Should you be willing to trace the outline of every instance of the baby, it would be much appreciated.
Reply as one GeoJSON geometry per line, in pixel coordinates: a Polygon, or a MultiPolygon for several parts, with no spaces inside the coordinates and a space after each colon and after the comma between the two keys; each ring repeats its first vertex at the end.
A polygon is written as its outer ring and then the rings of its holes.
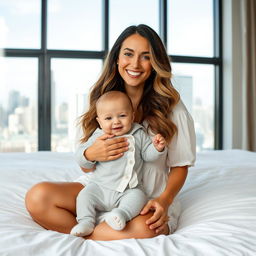
{"type": "Polygon", "coordinates": [[[122,230],[126,226],[126,222],[138,215],[147,201],[147,199],[142,187],[142,176],[141,169],[144,161],[154,161],[165,153],[166,140],[159,134],[155,135],[152,140],[146,133],[141,125],[133,123],[134,117],[134,112],[130,99],[126,94],[119,91],[111,91],[102,95],[98,100],[96,104],[97,118],[100,128],[97,128],[87,142],[81,145],[76,152],[76,157],[80,166],[87,169],[93,169],[88,183],[80,192],[77,198],[77,218],[78,224],[74,226],[70,233],[77,236],[86,236],[93,232],[95,226],[96,212],[99,211],[108,212],[105,218],[105,222],[115,230],[122,230]],[[111,134],[117,136],[126,137],[129,143],[129,150],[120,158],[112,161],[98,162],[90,162],[85,158],[84,153],[89,146],[93,144],[96,139],[103,134],[111,134]]]}

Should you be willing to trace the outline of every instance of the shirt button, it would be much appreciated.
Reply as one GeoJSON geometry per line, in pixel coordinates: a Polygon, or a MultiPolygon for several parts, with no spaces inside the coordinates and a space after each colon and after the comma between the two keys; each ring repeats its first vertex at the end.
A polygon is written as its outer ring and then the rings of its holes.
{"type": "Polygon", "coordinates": [[[129,160],[129,164],[133,165],[132,164],[134,163],[133,160],[129,160]]]}
{"type": "Polygon", "coordinates": [[[132,148],[131,146],[130,151],[133,152],[134,150],[133,146],[132,148]]]}

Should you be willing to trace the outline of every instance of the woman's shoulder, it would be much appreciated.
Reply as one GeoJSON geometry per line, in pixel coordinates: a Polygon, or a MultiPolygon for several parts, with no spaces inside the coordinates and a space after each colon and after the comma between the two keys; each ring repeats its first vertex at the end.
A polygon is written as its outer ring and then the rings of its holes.
{"type": "Polygon", "coordinates": [[[173,113],[177,114],[180,113],[188,113],[188,111],[185,105],[182,100],[178,100],[180,101],[175,105],[173,109],[173,113]]]}
{"type": "Polygon", "coordinates": [[[191,115],[187,109],[184,103],[183,103],[181,99],[175,106],[170,114],[170,118],[175,122],[176,121],[182,122],[182,120],[186,122],[189,120],[191,120],[192,121],[193,119],[191,115]]]}

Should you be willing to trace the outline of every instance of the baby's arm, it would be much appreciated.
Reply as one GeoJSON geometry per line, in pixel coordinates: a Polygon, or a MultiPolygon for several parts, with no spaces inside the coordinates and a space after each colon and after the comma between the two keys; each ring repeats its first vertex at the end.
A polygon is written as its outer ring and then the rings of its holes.
{"type": "Polygon", "coordinates": [[[163,151],[166,145],[166,141],[162,135],[160,134],[156,134],[153,138],[152,140],[153,144],[158,151],[161,152],[163,151]]]}
{"type": "Polygon", "coordinates": [[[141,136],[142,140],[141,147],[141,156],[144,161],[149,162],[157,160],[161,155],[165,154],[166,150],[165,145],[166,147],[166,142],[162,135],[158,134],[156,135],[152,138],[147,134],[143,131],[141,129],[141,136]]]}

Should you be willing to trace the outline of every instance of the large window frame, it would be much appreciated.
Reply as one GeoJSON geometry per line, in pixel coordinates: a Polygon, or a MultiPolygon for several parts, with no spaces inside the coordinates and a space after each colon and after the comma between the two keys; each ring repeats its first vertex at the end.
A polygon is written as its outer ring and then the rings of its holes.
{"type": "MultiPolygon", "coordinates": [[[[38,58],[38,127],[38,150],[51,150],[51,58],[72,58],[95,59],[104,60],[109,50],[109,0],[102,0],[103,6],[102,4],[103,40],[102,44],[103,46],[103,51],[88,51],[66,50],[51,50],[47,48],[47,0],[41,0],[41,49],[12,49],[8,48],[4,49],[5,57],[34,57],[38,58]]],[[[223,113],[222,70],[222,15],[222,0],[213,0],[214,35],[214,57],[205,57],[169,55],[172,62],[182,63],[205,64],[215,65],[215,86],[214,125],[214,149],[222,149],[223,140],[222,136],[223,118],[222,111],[223,113]]],[[[167,35],[168,31],[167,24],[167,17],[168,13],[167,4],[167,0],[159,0],[159,33],[165,45],[167,45],[167,35]]]]}

